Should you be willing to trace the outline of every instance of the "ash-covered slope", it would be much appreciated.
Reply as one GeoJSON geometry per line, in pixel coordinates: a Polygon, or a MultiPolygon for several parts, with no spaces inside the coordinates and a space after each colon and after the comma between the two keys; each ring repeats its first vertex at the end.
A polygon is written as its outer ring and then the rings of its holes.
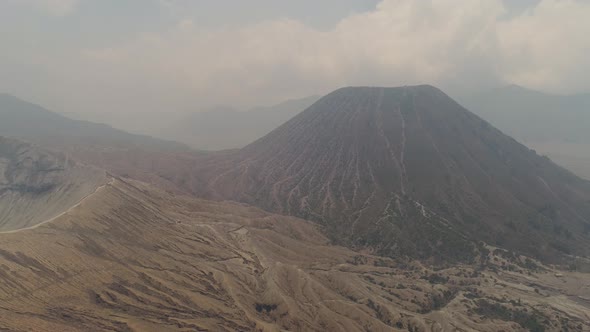
{"type": "Polygon", "coordinates": [[[114,179],[81,203],[53,221],[37,228],[10,234],[0,234],[0,331],[250,331],[444,331],[451,330],[502,331],[542,330],[547,331],[584,330],[589,329],[587,274],[563,272],[561,278],[554,277],[553,272],[523,257],[517,257],[500,250],[492,250],[481,267],[463,266],[434,271],[417,263],[374,256],[331,245],[313,224],[299,219],[275,215],[245,205],[206,201],[172,195],[134,181],[114,179]],[[500,267],[511,272],[498,273],[500,267]]]}
{"type": "Polygon", "coordinates": [[[20,141],[0,137],[0,232],[11,231],[31,227],[55,217],[71,208],[106,182],[108,177],[104,171],[72,161],[64,154],[52,153],[20,141]]]}
{"type": "Polygon", "coordinates": [[[201,182],[192,191],[216,198],[230,199],[253,204],[269,210],[310,219],[323,224],[332,239],[348,245],[374,248],[379,254],[408,256],[446,260],[471,260],[480,241],[549,259],[565,254],[586,255],[590,254],[590,184],[518,143],[462,107],[438,89],[430,86],[393,88],[346,88],[335,91],[265,137],[235,153],[211,160],[199,173],[207,179],[205,191],[201,182]]]}

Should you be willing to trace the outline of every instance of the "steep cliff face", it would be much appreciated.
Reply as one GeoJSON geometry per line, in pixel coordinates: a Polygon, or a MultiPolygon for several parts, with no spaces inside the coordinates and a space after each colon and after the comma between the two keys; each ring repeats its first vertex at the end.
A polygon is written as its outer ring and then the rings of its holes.
{"type": "Polygon", "coordinates": [[[0,232],[11,231],[31,227],[57,216],[78,203],[107,181],[106,172],[73,161],[63,154],[49,152],[19,141],[0,137],[0,232]]]}
{"type": "Polygon", "coordinates": [[[192,191],[214,198],[230,199],[257,205],[268,210],[310,219],[324,225],[331,238],[338,242],[358,247],[369,247],[384,255],[403,255],[444,260],[468,260],[473,257],[479,240],[552,260],[563,254],[590,254],[590,185],[504,134],[462,107],[438,89],[430,86],[394,88],[346,88],[335,91],[268,135],[241,150],[224,156],[211,158],[198,171],[197,177],[206,178],[206,185],[196,181],[192,191]]]}

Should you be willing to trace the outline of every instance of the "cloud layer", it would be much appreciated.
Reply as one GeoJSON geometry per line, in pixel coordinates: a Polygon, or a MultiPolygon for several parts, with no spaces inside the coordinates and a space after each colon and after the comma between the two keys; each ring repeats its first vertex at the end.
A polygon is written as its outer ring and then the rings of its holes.
{"type": "Polygon", "coordinates": [[[53,15],[61,16],[69,14],[73,11],[78,3],[78,0],[6,0],[6,1],[21,5],[29,6],[38,10],[45,11],[53,15]]]}
{"type": "MultiPolygon", "coordinates": [[[[292,19],[277,19],[243,26],[222,28],[203,28],[188,18],[165,31],[141,35],[133,41],[107,47],[83,49],[56,57],[37,59],[46,72],[45,77],[48,93],[69,97],[69,110],[80,107],[108,109],[114,111],[145,111],[196,110],[204,106],[217,104],[250,105],[280,101],[289,98],[327,92],[345,85],[384,85],[391,86],[422,83],[434,84],[452,92],[458,92],[510,83],[557,92],[573,92],[590,90],[590,43],[590,2],[570,0],[544,0],[534,7],[516,15],[509,15],[502,0],[433,0],[429,1],[383,0],[375,10],[346,17],[329,29],[319,30],[292,19]],[[51,87],[50,81],[61,83],[51,87]]],[[[46,0],[45,3],[74,3],[66,0],[46,0]]]]}

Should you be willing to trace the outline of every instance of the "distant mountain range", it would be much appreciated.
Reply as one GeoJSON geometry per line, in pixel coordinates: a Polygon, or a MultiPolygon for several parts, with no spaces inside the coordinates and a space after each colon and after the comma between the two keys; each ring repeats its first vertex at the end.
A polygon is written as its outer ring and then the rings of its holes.
{"type": "MultiPolygon", "coordinates": [[[[11,159],[16,164],[30,160],[30,165],[54,167],[61,182],[43,189],[43,196],[25,192],[19,201],[42,203],[13,211],[12,219],[30,215],[51,217],[45,210],[55,206],[63,209],[60,214],[33,228],[23,229],[23,225],[6,234],[0,226],[0,316],[0,331],[116,331],[149,332],[172,331],[443,331],[451,328],[467,331],[584,331],[590,328],[587,318],[590,289],[584,286],[584,274],[564,271],[558,272],[532,259],[492,247],[481,263],[438,269],[402,257],[388,258],[333,245],[314,224],[300,219],[272,214],[244,204],[208,201],[167,193],[141,182],[108,176],[100,187],[66,206],[44,198],[60,198],[69,185],[83,179],[68,169],[75,163],[23,142],[0,139],[0,160],[11,159]],[[577,296],[566,296],[573,288],[577,296]]],[[[38,168],[16,167],[18,172],[31,180],[41,173],[38,168]]],[[[4,195],[0,194],[0,211],[5,211],[2,202],[4,195]]],[[[23,182],[38,189],[38,182],[23,182]]]]}
{"type": "Polygon", "coordinates": [[[579,178],[502,133],[487,122],[462,107],[438,89],[428,86],[395,88],[344,88],[331,93],[268,135],[238,151],[221,156],[212,156],[194,171],[193,178],[206,179],[194,182],[191,191],[209,198],[236,200],[277,212],[315,221],[324,226],[332,240],[354,247],[369,247],[380,254],[392,257],[402,255],[441,260],[469,260],[476,256],[478,240],[535,256],[554,260],[564,254],[590,255],[590,183],[579,178]]]}
{"type": "Polygon", "coordinates": [[[569,168],[581,176],[590,179],[590,94],[564,95],[549,94],[527,89],[516,85],[512,85],[494,89],[459,99],[462,104],[506,133],[512,136],[521,142],[549,156],[560,164],[569,168]]]}
{"type": "Polygon", "coordinates": [[[494,89],[469,96],[460,100],[466,107],[484,118],[510,135],[525,142],[542,142],[547,141],[552,142],[559,141],[571,143],[590,143],[590,94],[564,95],[554,95],[528,89],[515,85],[494,89]]]}
{"type": "MultiPolygon", "coordinates": [[[[510,85],[473,94],[459,98],[461,104],[512,137],[543,154],[547,155],[561,165],[570,169],[580,176],[590,179],[590,112],[590,94],[564,95],[554,95],[528,89],[514,85],[510,85]]],[[[319,97],[314,96],[306,98],[288,101],[274,106],[258,108],[247,111],[237,111],[231,108],[223,107],[173,118],[169,123],[164,122],[161,129],[149,131],[155,136],[178,141],[200,150],[216,150],[240,148],[262,137],[313,104],[319,97]]]]}
{"type": "MultiPolygon", "coordinates": [[[[586,179],[590,178],[590,94],[564,95],[554,95],[528,89],[514,85],[511,85],[458,97],[460,103],[507,134],[586,179]]],[[[47,136],[42,134],[51,128],[58,130],[66,123],[68,128],[80,128],[84,136],[103,137],[108,134],[113,138],[109,140],[137,144],[143,142],[152,148],[158,146],[166,148],[170,146],[170,140],[180,142],[195,149],[211,151],[240,148],[262,137],[310,106],[319,99],[318,95],[305,98],[291,100],[272,106],[260,107],[245,111],[238,111],[229,107],[220,107],[205,111],[186,114],[170,114],[165,117],[152,115],[144,121],[140,118],[133,121],[133,130],[151,135],[160,139],[146,141],[147,136],[137,135],[130,136],[123,132],[106,126],[83,121],[75,121],[53,113],[49,122],[41,128],[32,128],[31,132],[39,132],[38,136],[47,136]]],[[[4,109],[35,108],[39,107],[5,95],[0,95],[0,112],[4,109]]],[[[13,115],[0,113],[0,117],[7,120],[0,124],[0,129],[9,130],[22,127],[24,123],[29,123],[24,116],[20,124],[8,119],[13,115]]],[[[47,114],[38,114],[40,118],[47,118],[47,114]]],[[[70,136],[80,135],[73,131],[70,136]]],[[[24,138],[30,135],[20,135],[24,138]]]]}
{"type": "Polygon", "coordinates": [[[179,144],[127,133],[105,126],[67,119],[33,105],[10,98],[15,104],[0,114],[12,121],[12,125],[0,128],[0,134],[6,133],[71,153],[74,157],[106,169],[112,173],[152,183],[174,192],[187,193],[206,198],[238,201],[261,207],[267,210],[312,220],[322,225],[332,240],[354,248],[370,248],[381,255],[394,256],[400,255],[437,261],[469,261],[478,256],[479,240],[554,262],[564,255],[587,255],[589,250],[590,218],[590,184],[535,153],[462,107],[439,90],[429,86],[399,88],[346,88],[333,92],[270,133],[241,149],[209,153],[192,151],[179,144]]]}
{"type": "Polygon", "coordinates": [[[240,148],[267,134],[276,128],[310,106],[319,99],[318,95],[305,98],[290,100],[273,106],[256,108],[245,111],[240,111],[227,107],[220,107],[206,111],[193,113],[178,117],[158,130],[153,131],[156,136],[181,142],[200,150],[216,150],[240,148]]]}
{"type": "Polygon", "coordinates": [[[71,119],[57,113],[48,110],[38,105],[24,101],[16,97],[5,94],[0,94],[0,136],[18,138],[30,142],[46,146],[54,145],[59,147],[68,146],[73,148],[77,147],[86,148],[94,146],[99,147],[118,148],[140,148],[150,150],[188,150],[187,146],[174,142],[142,135],[131,134],[122,130],[115,129],[107,125],[71,119]]]}
{"type": "Polygon", "coordinates": [[[590,269],[590,184],[517,142],[430,85],[392,88],[350,87],[332,92],[265,136],[240,149],[212,152],[193,151],[185,145],[119,131],[107,126],[72,120],[10,97],[0,114],[0,133],[21,137],[36,144],[0,137],[0,330],[63,331],[194,331],[449,331],[584,331],[589,329],[590,290],[587,273],[590,269]]]}

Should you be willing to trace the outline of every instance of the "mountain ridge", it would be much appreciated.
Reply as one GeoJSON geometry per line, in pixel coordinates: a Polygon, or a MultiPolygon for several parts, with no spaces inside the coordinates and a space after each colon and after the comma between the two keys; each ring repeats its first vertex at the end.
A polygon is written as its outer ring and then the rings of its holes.
{"type": "Polygon", "coordinates": [[[140,147],[146,149],[188,150],[189,148],[183,144],[143,135],[133,134],[114,128],[108,125],[79,120],[74,120],[33,103],[28,102],[9,94],[0,94],[0,134],[3,136],[16,138],[47,147],[51,145],[61,147],[65,144],[72,146],[89,146],[98,145],[134,147],[140,147]]]}
{"type": "Polygon", "coordinates": [[[329,228],[333,239],[346,238],[344,243],[355,246],[369,246],[386,255],[418,253],[419,257],[459,255],[461,260],[477,249],[479,240],[542,256],[552,256],[561,250],[571,252],[570,244],[588,255],[588,248],[578,236],[590,229],[588,221],[590,190],[589,183],[580,179],[507,136],[451,99],[437,88],[427,85],[400,88],[352,87],[336,90],[266,136],[243,148],[222,158],[214,158],[198,171],[205,174],[206,191],[201,182],[191,190],[208,198],[237,200],[269,210],[313,220],[329,228]],[[522,244],[518,237],[530,232],[539,241],[550,243],[557,248],[540,248],[532,241],[522,244]],[[562,227],[569,231],[561,238],[553,238],[549,233],[562,227]],[[419,248],[420,235],[433,237],[426,240],[426,247],[419,248]],[[380,236],[394,238],[392,243],[379,240],[380,236]],[[474,241],[464,241],[467,233],[474,241]],[[522,189],[523,183],[535,190],[522,189]],[[384,235],[383,224],[390,228],[384,235]],[[405,248],[394,247],[405,242],[405,248]],[[408,222],[413,218],[421,221],[408,222]],[[397,210],[388,210],[397,205],[397,210]]]}
{"type": "Polygon", "coordinates": [[[314,224],[300,219],[272,214],[244,204],[208,201],[167,193],[137,181],[115,178],[103,189],[55,220],[36,228],[10,234],[0,234],[0,275],[3,279],[0,289],[0,329],[43,331],[51,330],[68,331],[108,330],[150,332],[190,330],[234,331],[238,330],[274,332],[283,330],[304,331],[437,331],[455,328],[483,331],[521,331],[525,328],[544,327],[552,331],[588,327],[588,304],[582,296],[590,296],[590,288],[584,288],[585,274],[561,272],[559,279],[553,270],[525,257],[516,256],[492,247],[480,268],[461,265],[435,270],[418,262],[380,257],[332,245],[314,224]],[[565,309],[568,319],[561,319],[565,309]]]}
{"type": "Polygon", "coordinates": [[[462,104],[511,136],[544,154],[550,157],[558,163],[572,170],[580,176],[590,179],[590,136],[587,130],[590,126],[590,94],[559,95],[546,93],[516,86],[509,86],[485,91],[459,99],[462,104]]]}
{"type": "Polygon", "coordinates": [[[201,150],[216,150],[241,148],[246,145],[265,135],[314,103],[319,97],[314,95],[308,97],[288,100],[272,106],[258,107],[243,111],[239,111],[229,107],[218,107],[212,110],[187,114],[178,120],[169,128],[159,135],[179,141],[201,150]]]}
{"type": "MultiPolygon", "coordinates": [[[[538,210],[539,226],[562,226],[561,236],[572,243],[571,254],[585,253],[575,227],[583,226],[561,218],[585,213],[577,200],[587,198],[583,181],[507,137],[477,117],[460,109],[440,91],[427,87],[391,89],[343,89],[245,150],[200,154],[119,149],[87,150],[85,155],[96,164],[104,163],[117,173],[135,172],[129,176],[161,177],[185,191],[222,200],[235,199],[238,203],[205,200],[165,191],[138,181],[115,176],[83,197],[79,204],[64,204],[60,214],[37,227],[0,235],[0,316],[0,330],[65,331],[111,330],[118,331],[238,330],[255,331],[439,331],[456,329],[486,331],[559,331],[588,329],[589,288],[587,274],[557,269],[519,253],[520,249],[508,241],[501,247],[487,244],[472,229],[489,227],[485,206],[473,206],[483,214],[471,229],[433,202],[443,202],[457,215],[466,207],[451,199],[467,192],[494,207],[528,202],[537,208],[553,191],[552,199],[563,202],[538,210]],[[266,208],[295,215],[305,201],[317,223],[261,210],[268,201],[266,208]],[[482,162],[470,168],[458,162],[462,160],[482,162]],[[446,173],[439,170],[452,166],[461,172],[446,173]],[[498,178],[498,187],[483,191],[498,178]],[[350,214],[351,221],[337,217],[350,214]]],[[[17,167],[2,167],[4,178],[24,179],[27,186],[40,186],[42,194],[60,196],[62,185],[44,186],[43,170],[62,170],[75,162],[66,157],[22,142],[0,139],[0,165],[21,165],[17,167]],[[26,176],[14,177],[13,170],[24,172],[26,176]]],[[[513,224],[501,223],[526,244],[549,245],[545,229],[526,228],[526,237],[520,230],[529,220],[513,219],[513,224]]],[[[567,268],[582,271],[589,267],[590,259],[578,258],[567,268]]],[[[17,210],[37,213],[47,209],[27,208],[17,210]]]]}
{"type": "Polygon", "coordinates": [[[388,256],[406,256],[439,262],[472,261],[482,254],[482,242],[555,262],[568,255],[588,255],[590,184],[507,136],[484,120],[470,112],[435,87],[424,85],[394,88],[358,87],[342,88],[324,97],[303,112],[262,138],[241,149],[210,153],[186,153],[145,151],[140,149],[88,150],[76,154],[80,159],[107,169],[114,174],[130,177],[156,184],[173,192],[186,193],[209,199],[230,200],[250,204],[270,211],[312,220],[321,225],[335,243],[388,256]]]}
{"type": "Polygon", "coordinates": [[[40,149],[32,145],[0,136],[0,232],[16,231],[37,226],[60,215],[77,204],[106,183],[108,177],[105,172],[90,166],[84,165],[70,159],[68,155],[53,152],[40,149]]]}

